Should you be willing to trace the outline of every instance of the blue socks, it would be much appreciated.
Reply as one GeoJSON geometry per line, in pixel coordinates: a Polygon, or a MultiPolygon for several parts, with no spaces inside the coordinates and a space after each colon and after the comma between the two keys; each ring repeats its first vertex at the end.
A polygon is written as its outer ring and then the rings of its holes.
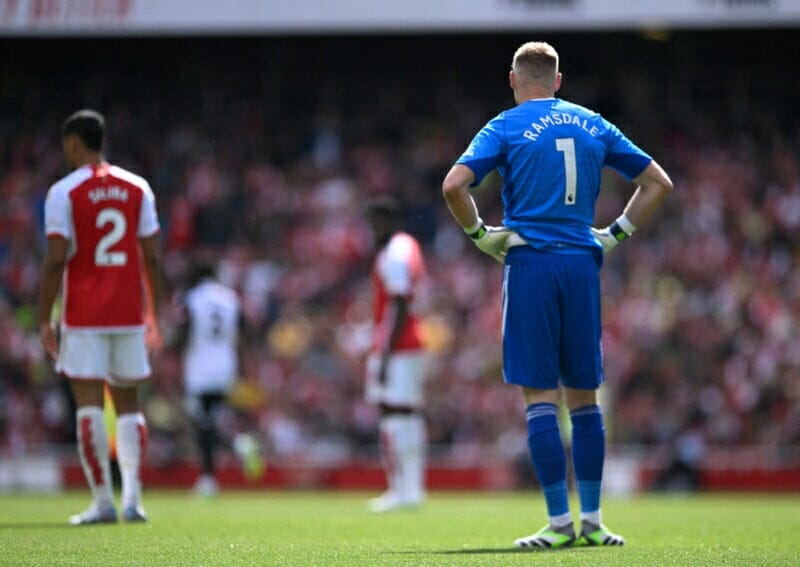
{"type": "Polygon", "coordinates": [[[550,403],[531,404],[527,409],[528,441],[532,461],[544,493],[547,505],[548,515],[552,518],[569,514],[566,475],[566,457],[557,421],[557,407],[550,403]]]}
{"type": "Polygon", "coordinates": [[[582,515],[598,512],[600,508],[600,500],[603,466],[605,454],[605,430],[603,425],[602,414],[599,406],[593,404],[573,410],[570,414],[573,428],[572,451],[573,463],[581,507],[582,515]]]}
{"type": "MultiPolygon", "coordinates": [[[[566,474],[566,458],[557,420],[558,407],[550,403],[531,404],[527,409],[528,443],[533,465],[543,490],[552,524],[554,519],[565,520],[569,514],[566,474]]],[[[601,410],[595,403],[570,412],[572,426],[572,456],[581,508],[581,518],[592,520],[596,524],[600,524],[600,501],[605,450],[605,433],[601,410]]]]}

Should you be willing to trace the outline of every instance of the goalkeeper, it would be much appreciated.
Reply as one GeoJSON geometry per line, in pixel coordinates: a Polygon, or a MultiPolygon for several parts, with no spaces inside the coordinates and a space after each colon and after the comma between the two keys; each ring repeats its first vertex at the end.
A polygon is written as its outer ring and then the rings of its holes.
{"type": "Polygon", "coordinates": [[[514,541],[516,546],[556,548],[571,545],[577,538],[568,506],[565,452],[557,421],[557,407],[563,395],[572,423],[572,455],[581,509],[581,536],[591,545],[623,545],[625,540],[602,525],[600,497],[605,449],[603,420],[596,393],[603,381],[599,272],[603,258],[651,217],[673,186],[663,169],[608,121],[584,107],[554,97],[562,82],[557,51],[545,42],[529,42],[515,52],[509,77],[516,105],[486,123],[443,181],[443,194],[452,213],[478,248],[504,265],[503,330],[504,382],[520,386],[525,400],[530,455],[546,501],[549,523],[538,532],[514,541]],[[591,228],[603,170],[607,165],[639,185],[622,213],[610,226],[600,229],[591,228]],[[469,190],[496,168],[503,178],[504,226],[488,228],[481,219],[469,190]]]}

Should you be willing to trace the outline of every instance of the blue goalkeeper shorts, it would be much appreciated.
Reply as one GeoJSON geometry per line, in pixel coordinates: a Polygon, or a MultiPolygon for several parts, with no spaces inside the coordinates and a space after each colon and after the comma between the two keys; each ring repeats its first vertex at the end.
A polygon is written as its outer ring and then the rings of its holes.
{"type": "Polygon", "coordinates": [[[567,254],[540,252],[528,246],[519,246],[509,249],[504,272],[503,293],[503,376],[506,383],[538,389],[554,389],[562,385],[572,388],[586,390],[596,389],[603,381],[599,264],[592,254],[567,254]]]}

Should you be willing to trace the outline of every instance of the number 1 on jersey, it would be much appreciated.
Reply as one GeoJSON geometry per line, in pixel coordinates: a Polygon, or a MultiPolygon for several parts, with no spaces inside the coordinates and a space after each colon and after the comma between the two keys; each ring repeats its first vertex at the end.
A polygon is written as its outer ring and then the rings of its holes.
{"type": "Polygon", "coordinates": [[[575,151],[574,138],[559,138],[555,140],[557,150],[563,153],[565,169],[565,192],[564,205],[575,205],[576,197],[577,177],[576,156],[575,151]]]}

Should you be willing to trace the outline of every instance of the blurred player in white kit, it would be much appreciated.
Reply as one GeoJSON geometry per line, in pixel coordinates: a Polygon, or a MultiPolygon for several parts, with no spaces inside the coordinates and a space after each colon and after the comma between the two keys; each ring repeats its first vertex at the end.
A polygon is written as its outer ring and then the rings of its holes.
{"type": "Polygon", "coordinates": [[[70,518],[71,525],[117,522],[110,469],[109,442],[103,414],[105,386],[109,387],[117,415],[117,453],[122,479],[122,516],[125,521],[140,522],[148,520],[141,503],[141,470],[146,452],[147,425],[138,405],[138,387],[152,375],[146,348],[146,323],[154,345],[161,341],[156,324],[159,266],[157,248],[159,226],[153,193],[146,180],[106,161],[102,152],[105,131],[105,118],[93,110],[81,110],[71,115],[62,127],[62,146],[67,163],[73,171],[49,188],[45,205],[46,253],[42,264],[38,318],[41,344],[56,361],[56,370],[68,378],[77,408],[77,437],[80,459],[93,499],[90,508],[70,518]],[[63,304],[60,344],[51,321],[52,307],[63,281],[63,304]],[[149,313],[145,319],[145,303],[149,313]]]}
{"type": "Polygon", "coordinates": [[[201,457],[201,473],[194,487],[195,492],[202,496],[215,496],[219,488],[215,472],[217,447],[223,446],[233,450],[242,461],[245,475],[249,480],[256,480],[265,472],[258,442],[253,435],[246,433],[227,435],[222,432],[221,422],[227,417],[235,421],[227,402],[239,374],[239,357],[240,330],[244,327],[239,298],[235,291],[215,279],[215,270],[210,263],[198,262],[191,270],[184,300],[184,320],[177,339],[178,345],[183,351],[183,377],[188,409],[194,425],[197,444],[201,457]]]}
{"type": "Polygon", "coordinates": [[[370,508],[375,512],[384,512],[399,508],[421,505],[425,498],[425,461],[427,445],[425,422],[422,414],[425,367],[425,357],[418,316],[414,313],[413,302],[424,274],[424,262],[419,244],[413,237],[401,230],[402,216],[399,204],[389,197],[369,203],[367,214],[378,250],[372,273],[374,293],[374,338],[366,369],[366,399],[380,406],[381,414],[379,427],[383,466],[386,474],[388,489],[384,494],[370,501],[370,508]]]}

